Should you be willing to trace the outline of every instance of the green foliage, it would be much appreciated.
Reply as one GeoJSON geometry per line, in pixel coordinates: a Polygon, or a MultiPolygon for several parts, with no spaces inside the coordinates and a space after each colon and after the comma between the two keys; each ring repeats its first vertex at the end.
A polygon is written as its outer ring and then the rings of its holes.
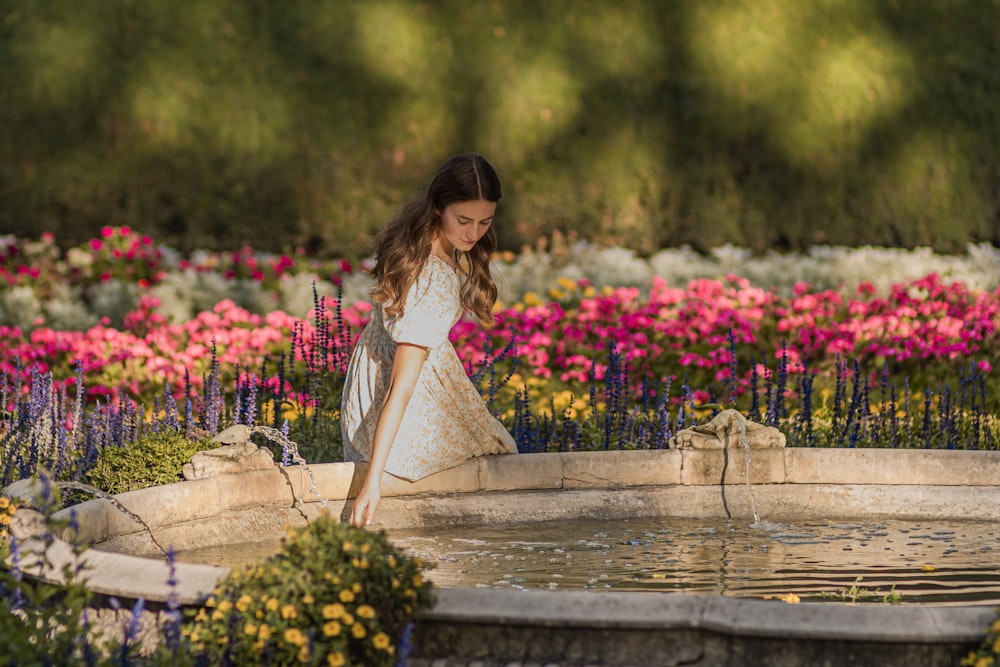
{"type": "Polygon", "coordinates": [[[688,242],[701,250],[730,243],[759,250],[824,243],[917,246],[959,251],[969,241],[1000,241],[997,230],[1000,125],[995,26],[1000,20],[1000,3],[909,3],[887,0],[804,3],[788,0],[741,3],[725,0],[496,2],[431,2],[205,0],[193,8],[164,0],[52,0],[22,4],[0,11],[0,153],[0,228],[28,237],[49,229],[69,244],[87,239],[102,225],[132,225],[181,250],[236,247],[246,239],[268,251],[301,244],[313,251],[352,256],[370,252],[369,235],[452,152],[473,149],[488,155],[506,180],[500,239],[510,249],[562,230],[596,241],[626,239],[639,252],[688,242]]]}
{"type": "Polygon", "coordinates": [[[87,475],[89,482],[106,492],[114,494],[183,480],[182,467],[198,452],[216,446],[207,440],[192,440],[179,433],[165,427],[158,431],[145,434],[138,440],[121,447],[106,447],[100,451],[97,462],[87,475]]]}
{"type": "Polygon", "coordinates": [[[821,597],[827,599],[834,599],[849,604],[872,602],[894,605],[899,605],[902,601],[902,595],[896,591],[895,584],[887,593],[878,587],[872,589],[859,586],[864,576],[857,576],[851,586],[839,591],[822,593],[821,597]]]}
{"type": "Polygon", "coordinates": [[[303,529],[292,532],[279,554],[231,572],[202,607],[191,611],[192,619],[183,631],[196,655],[207,657],[210,664],[220,664],[224,656],[238,664],[257,664],[263,660],[272,665],[308,664],[394,666],[405,627],[415,612],[432,605],[432,586],[420,577],[420,560],[408,557],[393,547],[382,533],[376,534],[344,524],[325,514],[303,529]]]}

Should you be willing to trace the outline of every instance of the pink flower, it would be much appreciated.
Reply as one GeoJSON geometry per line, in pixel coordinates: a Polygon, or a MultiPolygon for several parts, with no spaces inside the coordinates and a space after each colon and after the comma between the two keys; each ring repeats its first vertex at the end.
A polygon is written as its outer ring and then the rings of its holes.
{"type": "Polygon", "coordinates": [[[105,226],[101,228],[100,233],[103,238],[108,238],[112,237],[114,233],[114,229],[110,226],[105,226]]]}

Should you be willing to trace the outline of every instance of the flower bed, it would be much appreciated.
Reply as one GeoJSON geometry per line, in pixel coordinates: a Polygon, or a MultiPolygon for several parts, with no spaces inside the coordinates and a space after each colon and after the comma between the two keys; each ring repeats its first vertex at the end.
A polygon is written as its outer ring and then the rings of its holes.
{"type": "MultiPolygon", "coordinates": [[[[521,299],[498,307],[496,324],[488,328],[464,320],[452,331],[452,342],[492,408],[516,435],[522,450],[661,446],[673,431],[723,406],[736,406],[759,421],[783,425],[793,445],[996,447],[994,357],[1000,344],[1000,291],[932,274],[895,283],[882,292],[871,279],[844,291],[796,282],[790,286],[758,285],[734,273],[675,282],[642,273],[660,259],[639,260],[626,251],[562,245],[543,255],[536,251],[497,257],[498,274],[522,289],[521,299]],[[619,275],[645,281],[636,285],[596,284],[579,274],[581,265],[608,275],[609,257],[621,265],[619,275]],[[565,273],[524,292],[529,269],[541,277],[565,273]]],[[[346,262],[309,262],[301,255],[260,258],[248,248],[229,254],[181,258],[131,230],[106,228],[99,239],[60,255],[51,237],[32,243],[8,238],[2,245],[6,302],[18,289],[49,297],[42,312],[55,313],[59,290],[76,289],[81,303],[97,304],[100,287],[117,281],[134,300],[117,327],[108,319],[80,329],[55,329],[40,315],[29,328],[0,325],[0,364],[5,477],[31,471],[40,454],[12,453],[48,429],[43,440],[61,443],[67,439],[54,424],[66,424],[84,462],[106,443],[120,444],[162,420],[213,431],[223,422],[263,422],[292,429],[317,461],[339,457],[338,386],[354,339],[367,320],[371,305],[362,298],[368,274],[346,262]],[[234,297],[204,300],[212,305],[186,318],[178,305],[164,308],[165,286],[194,277],[234,297]],[[298,286],[295,298],[310,305],[301,316],[261,304],[291,302],[290,286],[298,286]]],[[[980,247],[960,266],[955,258],[939,258],[952,274],[987,265],[991,254],[980,247]]],[[[64,461],[74,445],[50,446],[47,461],[64,461]]],[[[61,463],[65,474],[80,474],[80,464],[61,463]]],[[[852,267],[847,254],[827,254],[852,267]]],[[[788,259],[772,260],[787,270],[788,259]]]]}

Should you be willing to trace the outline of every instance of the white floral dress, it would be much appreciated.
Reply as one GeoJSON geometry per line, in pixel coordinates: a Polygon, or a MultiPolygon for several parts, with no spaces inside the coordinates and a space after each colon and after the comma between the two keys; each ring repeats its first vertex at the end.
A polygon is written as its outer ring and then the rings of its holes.
{"type": "Polygon", "coordinates": [[[404,311],[401,317],[383,318],[382,306],[376,303],[369,322],[356,343],[347,371],[341,409],[345,461],[370,461],[375,429],[388,386],[397,343],[408,343],[428,348],[428,355],[422,366],[386,462],[385,471],[410,481],[456,466],[471,457],[491,454],[516,454],[517,448],[512,436],[488,410],[481,396],[470,380],[447,336],[463,312],[460,300],[460,276],[442,259],[431,255],[405,298],[404,311]]]}

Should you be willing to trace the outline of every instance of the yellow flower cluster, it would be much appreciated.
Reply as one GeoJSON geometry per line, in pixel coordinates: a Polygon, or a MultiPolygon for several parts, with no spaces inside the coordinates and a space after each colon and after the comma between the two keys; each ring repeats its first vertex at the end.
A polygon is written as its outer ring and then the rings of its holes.
{"type": "Polygon", "coordinates": [[[992,622],[982,644],[977,651],[970,652],[959,664],[965,667],[995,667],[1000,664],[1000,615],[998,618],[992,622]]]}
{"type": "Polygon", "coordinates": [[[384,536],[342,526],[339,521],[320,519],[302,530],[291,531],[280,555],[234,570],[191,616],[191,624],[184,629],[194,650],[210,660],[222,655],[221,640],[226,639],[225,651],[232,660],[256,663],[265,652],[272,656],[273,664],[306,664],[392,666],[395,660],[394,634],[400,633],[406,618],[431,603],[431,588],[418,573],[422,563],[394,550],[384,536]]]}
{"type": "Polygon", "coordinates": [[[18,509],[18,505],[9,498],[5,496],[0,496],[0,539],[7,540],[9,532],[8,528],[12,521],[14,515],[18,509]]]}

